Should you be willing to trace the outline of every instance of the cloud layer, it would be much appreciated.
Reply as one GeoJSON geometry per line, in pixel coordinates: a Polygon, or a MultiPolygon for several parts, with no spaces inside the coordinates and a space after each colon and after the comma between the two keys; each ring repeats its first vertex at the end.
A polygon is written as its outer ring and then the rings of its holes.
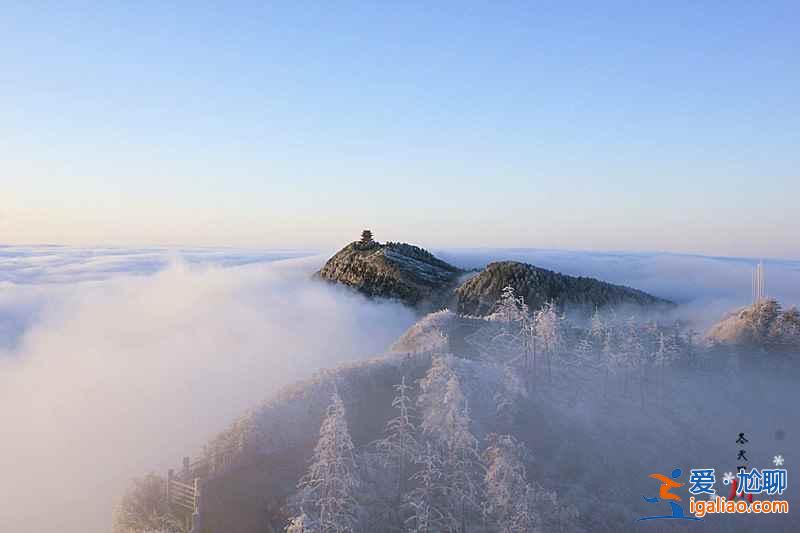
{"type": "MultiPolygon", "coordinates": [[[[0,247],[0,419],[3,424],[3,452],[0,456],[0,531],[79,533],[108,531],[112,506],[131,477],[172,467],[238,416],[284,384],[341,361],[370,356],[385,350],[414,320],[412,313],[396,304],[371,302],[342,289],[309,281],[309,276],[324,258],[296,252],[258,252],[237,250],[87,249],[42,246],[22,248],[0,247]]],[[[542,250],[439,250],[436,254],[462,267],[479,267],[492,260],[515,259],[575,275],[587,275],[639,288],[684,303],[679,312],[705,326],[727,310],[749,300],[751,260],[663,254],[595,253],[542,250]]],[[[800,303],[800,261],[766,261],[768,291],[788,305],[800,303]]]]}
{"type": "Polygon", "coordinates": [[[307,280],[320,259],[298,259],[232,268],[176,262],[149,276],[120,275],[99,281],[54,285],[19,285],[7,283],[1,292],[6,326],[3,333],[15,338],[0,349],[0,418],[3,422],[3,452],[0,456],[0,530],[37,533],[108,531],[112,506],[131,477],[177,465],[183,455],[196,450],[204,441],[280,386],[338,362],[378,354],[413,322],[412,313],[396,304],[371,303],[346,291],[307,280]]]}

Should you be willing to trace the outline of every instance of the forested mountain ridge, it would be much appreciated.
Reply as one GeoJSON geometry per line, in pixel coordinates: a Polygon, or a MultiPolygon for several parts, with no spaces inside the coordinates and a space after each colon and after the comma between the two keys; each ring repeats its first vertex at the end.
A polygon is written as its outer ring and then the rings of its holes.
{"type": "Polygon", "coordinates": [[[456,291],[458,314],[485,316],[493,312],[504,288],[511,286],[531,309],[538,309],[548,302],[552,302],[562,309],[585,307],[590,313],[595,307],[630,304],[642,306],[659,305],[663,306],[672,305],[670,301],[653,296],[637,289],[609,283],[588,277],[575,277],[537,267],[529,264],[512,261],[491,262],[482,272],[466,281],[456,291]]]}
{"type": "Polygon", "coordinates": [[[591,313],[595,307],[629,304],[640,306],[667,306],[673,303],[639,290],[586,277],[575,277],[514,261],[493,262],[474,276],[457,286],[465,271],[437,258],[427,250],[405,243],[379,243],[370,236],[349,244],[337,253],[315,274],[316,278],[348,286],[367,296],[395,299],[423,311],[433,311],[449,306],[460,314],[482,316],[492,313],[505,287],[513,287],[531,309],[537,309],[550,301],[563,310],[581,308],[591,313]]]}

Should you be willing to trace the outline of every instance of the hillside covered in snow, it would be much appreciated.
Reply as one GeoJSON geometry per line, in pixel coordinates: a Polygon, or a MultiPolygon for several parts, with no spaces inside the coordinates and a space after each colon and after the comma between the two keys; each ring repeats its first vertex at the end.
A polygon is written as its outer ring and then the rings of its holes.
{"type": "MultiPolygon", "coordinates": [[[[490,316],[465,316],[446,310],[426,315],[393,344],[391,351],[370,360],[330,369],[286,389],[242,417],[205,447],[204,456],[176,474],[187,483],[201,478],[204,490],[197,519],[205,533],[324,532],[565,532],[630,530],[636,518],[651,510],[641,496],[655,494],[658,488],[647,477],[651,472],[714,465],[720,473],[735,468],[735,431],[762,436],[747,447],[755,462],[764,463],[776,452],[798,448],[798,434],[783,429],[800,427],[800,416],[795,409],[798,354],[771,359],[767,366],[763,357],[698,342],[695,333],[684,325],[596,310],[589,323],[573,323],[553,303],[534,310],[508,286],[490,316]],[[763,436],[781,433],[781,442],[763,436]]],[[[146,492],[161,485],[135,484],[116,513],[116,531],[181,531],[187,515],[146,492]]],[[[795,524],[787,516],[751,517],[718,517],[714,531],[748,531],[757,525],[773,531],[793,531],[795,524]]],[[[798,497],[798,485],[792,484],[789,499],[798,497]]]]}
{"type": "Polygon", "coordinates": [[[469,315],[486,315],[493,312],[504,288],[511,287],[523,298],[529,307],[537,309],[549,302],[555,303],[562,309],[573,311],[581,310],[589,314],[597,307],[628,305],[643,306],[670,306],[671,302],[632,288],[612,284],[589,277],[578,277],[570,276],[524,263],[513,261],[492,262],[477,275],[466,281],[456,290],[457,308],[459,313],[469,315]]]}
{"type": "Polygon", "coordinates": [[[742,346],[773,351],[800,349],[800,312],[795,306],[783,311],[779,302],[774,299],[764,299],[758,302],[730,313],[725,316],[707,332],[706,336],[709,341],[731,346],[742,346]]]}

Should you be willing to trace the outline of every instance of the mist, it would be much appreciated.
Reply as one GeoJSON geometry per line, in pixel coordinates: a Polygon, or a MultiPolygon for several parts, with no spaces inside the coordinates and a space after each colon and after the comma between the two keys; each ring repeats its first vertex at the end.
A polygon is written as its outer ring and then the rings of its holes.
{"type": "Polygon", "coordinates": [[[162,474],[232,421],[285,384],[308,375],[320,368],[380,353],[415,320],[411,312],[395,303],[374,303],[343,289],[311,281],[308,276],[321,264],[322,258],[303,258],[232,268],[171,258],[155,274],[125,267],[122,274],[96,276],[98,262],[107,267],[112,258],[94,259],[87,268],[66,260],[58,264],[59,283],[42,283],[41,273],[28,283],[4,283],[0,294],[0,417],[3,427],[3,452],[0,456],[0,532],[97,532],[110,530],[112,508],[131,478],[152,471],[162,474]],[[76,281],[63,278],[66,270],[77,280],[102,278],[97,281],[76,281]]]}
{"type": "MultiPolygon", "coordinates": [[[[729,311],[751,303],[751,271],[760,258],[716,257],[684,254],[637,252],[600,252],[542,249],[444,249],[435,251],[436,256],[467,269],[480,268],[492,261],[509,260],[524,262],[573,276],[587,276],[635,288],[680,304],[671,315],[690,322],[697,330],[704,331],[729,311]]],[[[768,295],[777,299],[787,308],[794,305],[800,306],[800,260],[764,259],[768,295]]]]}
{"type": "MultiPolygon", "coordinates": [[[[0,531],[49,533],[109,531],[113,507],[132,477],[177,466],[184,455],[196,454],[208,439],[281,387],[323,368],[380,354],[416,320],[413,312],[396,303],[371,301],[342,288],[311,281],[309,276],[325,259],[305,252],[257,252],[237,250],[80,249],[56,247],[0,248],[0,419],[3,425],[3,452],[0,456],[0,531]]],[[[475,268],[493,260],[514,259],[573,275],[585,275],[635,287],[681,303],[676,312],[702,328],[749,299],[751,260],[663,254],[602,253],[537,250],[442,250],[436,255],[465,268],[475,268]]],[[[766,261],[768,292],[787,305],[800,303],[800,262],[766,261]]]]}

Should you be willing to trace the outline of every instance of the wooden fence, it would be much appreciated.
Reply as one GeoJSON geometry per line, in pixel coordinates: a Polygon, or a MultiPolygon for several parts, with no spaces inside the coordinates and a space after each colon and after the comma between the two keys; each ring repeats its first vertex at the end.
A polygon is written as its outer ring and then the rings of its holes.
{"type": "Polygon", "coordinates": [[[166,500],[168,504],[186,512],[188,516],[186,527],[192,533],[198,533],[202,532],[201,517],[202,489],[204,480],[220,474],[226,470],[234,463],[234,459],[240,448],[232,446],[215,453],[193,460],[189,457],[183,457],[183,467],[178,475],[172,468],[168,472],[166,486],[166,500]]]}

